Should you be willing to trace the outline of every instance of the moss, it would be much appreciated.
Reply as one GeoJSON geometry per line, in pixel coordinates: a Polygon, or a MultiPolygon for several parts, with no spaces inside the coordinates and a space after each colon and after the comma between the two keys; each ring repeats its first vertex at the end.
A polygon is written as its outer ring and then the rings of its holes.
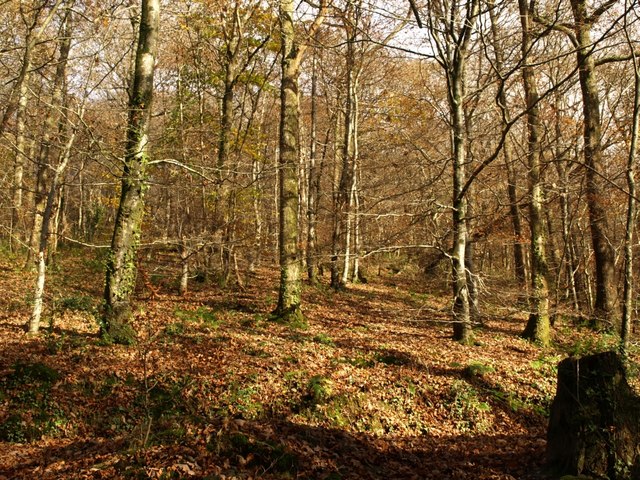
{"type": "Polygon", "coordinates": [[[108,343],[112,343],[130,346],[135,344],[137,335],[131,324],[127,321],[119,321],[114,319],[109,321],[108,326],[105,331],[102,332],[102,339],[108,343]]]}
{"type": "Polygon", "coordinates": [[[304,330],[308,329],[308,324],[299,304],[295,304],[287,308],[277,308],[270,314],[269,320],[284,324],[292,328],[297,329],[304,330]]]}

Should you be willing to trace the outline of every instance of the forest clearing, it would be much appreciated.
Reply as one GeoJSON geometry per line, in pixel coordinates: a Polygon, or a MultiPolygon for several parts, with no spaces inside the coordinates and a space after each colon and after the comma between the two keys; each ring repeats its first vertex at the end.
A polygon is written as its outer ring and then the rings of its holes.
{"type": "Polygon", "coordinates": [[[22,328],[29,313],[24,300],[30,280],[12,264],[2,260],[1,339],[0,477],[9,478],[136,478],[483,479],[542,478],[540,468],[544,462],[548,408],[555,392],[557,362],[568,354],[581,355],[615,346],[615,335],[602,336],[568,318],[558,320],[553,330],[554,346],[542,350],[519,337],[527,318],[518,304],[521,294],[502,285],[487,285],[487,302],[482,305],[484,326],[476,331],[477,344],[468,347],[450,340],[448,289],[444,272],[429,280],[414,271],[395,273],[391,263],[369,282],[337,293],[323,286],[304,288],[306,328],[294,328],[267,320],[277,298],[277,273],[264,269],[248,281],[244,291],[222,290],[213,285],[198,285],[184,298],[163,278],[156,286],[157,296],[139,284],[139,309],[134,321],[140,338],[135,346],[124,347],[101,342],[93,312],[101,297],[101,271],[93,258],[70,251],[52,280],[56,310],[39,338],[25,337],[22,328]]]}

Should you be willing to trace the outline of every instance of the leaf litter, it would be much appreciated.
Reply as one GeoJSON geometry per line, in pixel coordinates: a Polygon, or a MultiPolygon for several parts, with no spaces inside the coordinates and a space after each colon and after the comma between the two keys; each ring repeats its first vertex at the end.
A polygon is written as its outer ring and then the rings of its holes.
{"type": "Polygon", "coordinates": [[[601,346],[602,339],[567,322],[555,322],[556,348],[542,350],[519,338],[526,317],[519,310],[486,302],[483,327],[476,330],[476,345],[466,347],[450,340],[448,290],[433,280],[381,276],[337,293],[325,287],[304,286],[304,309],[309,328],[296,330],[267,320],[277,294],[277,270],[261,269],[240,292],[203,284],[182,298],[166,286],[151,301],[141,292],[134,324],[140,336],[135,346],[106,345],[99,339],[95,313],[101,293],[102,276],[73,269],[71,260],[52,275],[49,320],[38,338],[24,336],[22,328],[29,314],[30,276],[3,260],[0,281],[4,293],[0,305],[0,479],[204,478],[216,479],[464,479],[497,480],[542,478],[548,408],[555,392],[555,365],[569,351],[601,346]]]}

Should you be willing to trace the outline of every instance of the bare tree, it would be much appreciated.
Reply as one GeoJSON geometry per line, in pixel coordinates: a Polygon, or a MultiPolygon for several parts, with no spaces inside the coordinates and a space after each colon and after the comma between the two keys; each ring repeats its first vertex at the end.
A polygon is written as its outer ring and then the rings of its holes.
{"type": "Polygon", "coordinates": [[[141,226],[144,213],[144,196],[148,186],[146,175],[148,160],[149,129],[154,86],[153,87],[154,70],[157,51],[160,4],[160,0],[142,0],[138,43],[129,102],[129,114],[127,128],[127,136],[120,199],[110,251],[106,267],[106,278],[104,296],[105,304],[101,328],[102,335],[110,337],[113,341],[121,343],[131,343],[134,339],[134,333],[130,325],[131,309],[131,300],[137,273],[136,256],[141,234],[141,226]]]}
{"type": "Polygon", "coordinates": [[[466,167],[467,163],[466,152],[467,132],[465,123],[466,77],[466,65],[476,21],[478,17],[480,5],[479,0],[470,0],[463,2],[429,2],[428,26],[437,52],[437,60],[445,73],[447,85],[447,95],[450,119],[453,190],[452,198],[453,242],[451,255],[453,282],[454,323],[453,332],[454,339],[464,343],[472,342],[470,303],[465,256],[467,237],[467,200],[464,189],[467,182],[466,167]]]}

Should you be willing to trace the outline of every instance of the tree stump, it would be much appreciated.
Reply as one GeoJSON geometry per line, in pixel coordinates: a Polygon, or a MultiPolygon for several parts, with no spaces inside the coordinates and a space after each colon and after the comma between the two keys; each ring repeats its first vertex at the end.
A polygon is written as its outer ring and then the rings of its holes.
{"type": "Polygon", "coordinates": [[[553,475],[585,475],[596,478],[607,478],[611,480],[630,479],[640,479],[640,398],[636,396],[628,384],[623,363],[619,355],[614,352],[606,352],[579,358],[567,358],[558,364],[557,392],[551,408],[547,439],[547,460],[553,475]]]}

